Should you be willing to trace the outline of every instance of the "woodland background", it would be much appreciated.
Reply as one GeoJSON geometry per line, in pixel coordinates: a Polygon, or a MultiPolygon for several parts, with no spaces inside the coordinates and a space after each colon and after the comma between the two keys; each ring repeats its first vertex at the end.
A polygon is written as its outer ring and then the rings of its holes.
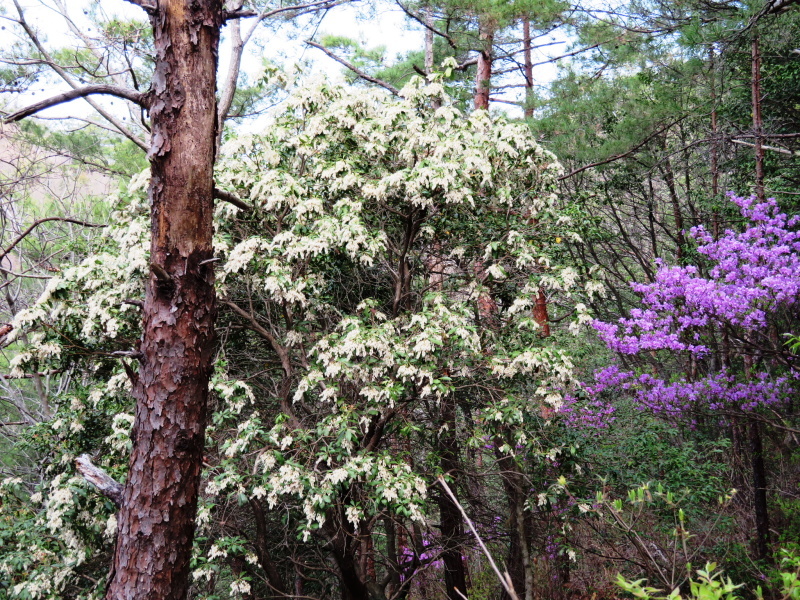
{"type": "MultiPolygon", "coordinates": [[[[675,590],[687,597],[800,598],[800,452],[797,389],[800,150],[800,11],[793,2],[635,1],[606,6],[545,0],[398,3],[410,28],[424,32],[424,46],[399,57],[324,28],[323,15],[351,3],[371,19],[384,5],[328,0],[290,6],[239,1],[226,28],[218,95],[219,132],[214,247],[219,317],[192,570],[191,598],[509,598],[459,509],[459,504],[521,599],[662,597],[675,590]],[[256,75],[240,66],[276,39],[337,58],[340,83],[308,74],[312,66],[265,62],[256,75]]],[[[147,277],[147,114],[125,98],[92,99],[90,109],[5,123],[0,140],[2,367],[0,371],[0,598],[101,598],[117,528],[114,502],[87,483],[74,461],[84,454],[119,482],[126,477],[143,290],[147,277]]],[[[119,16],[110,2],[14,1],[1,3],[0,107],[8,118],[41,92],[113,83],[144,93],[152,76],[153,39],[145,18],[119,16]],[[69,43],[50,44],[41,11],[59,32],[69,43]]]]}

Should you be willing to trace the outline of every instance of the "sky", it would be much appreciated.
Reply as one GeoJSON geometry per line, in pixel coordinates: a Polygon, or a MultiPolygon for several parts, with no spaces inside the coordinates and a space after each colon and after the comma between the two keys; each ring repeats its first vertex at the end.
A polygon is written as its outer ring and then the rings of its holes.
{"type": "MultiPolygon", "coordinates": [[[[313,71],[320,71],[335,79],[342,77],[343,67],[321,52],[302,43],[311,36],[318,41],[325,34],[344,35],[358,40],[366,47],[385,46],[387,58],[391,61],[398,55],[424,47],[424,32],[420,25],[409,20],[398,6],[389,0],[362,0],[334,8],[323,15],[312,15],[305,18],[306,27],[299,32],[287,27],[279,27],[273,32],[262,25],[259,29],[259,39],[248,44],[242,66],[244,73],[253,75],[259,72],[264,58],[283,64],[291,64],[298,61],[311,61],[313,71]]],[[[46,36],[48,47],[69,47],[75,44],[74,38],[59,15],[52,10],[53,0],[20,0],[31,23],[46,36]]],[[[16,97],[12,106],[16,108],[69,89],[63,82],[54,79],[53,86],[38,86],[33,92],[16,97]]],[[[43,117],[88,116],[93,111],[84,101],[78,100],[40,113],[43,117]]],[[[123,0],[102,0],[101,8],[109,14],[125,17],[142,17],[141,9],[123,0]]],[[[82,13],[89,4],[89,0],[66,0],[71,16],[79,27],[89,30],[91,25],[82,13]]],[[[556,73],[555,65],[538,66],[534,79],[539,83],[552,81],[556,73]]],[[[534,58],[534,63],[563,51],[563,44],[540,50],[534,58]]],[[[224,32],[220,55],[220,63],[224,72],[229,49],[224,32]]],[[[521,110],[506,104],[493,104],[493,108],[505,111],[512,116],[521,116],[521,110]]],[[[0,0],[0,5],[9,16],[16,13],[11,0],[0,0]]],[[[118,110],[121,101],[104,98],[101,102],[111,110],[118,110]]],[[[513,100],[520,90],[515,90],[505,97],[513,100]]],[[[243,21],[243,30],[248,27],[247,21],[243,21]]]]}

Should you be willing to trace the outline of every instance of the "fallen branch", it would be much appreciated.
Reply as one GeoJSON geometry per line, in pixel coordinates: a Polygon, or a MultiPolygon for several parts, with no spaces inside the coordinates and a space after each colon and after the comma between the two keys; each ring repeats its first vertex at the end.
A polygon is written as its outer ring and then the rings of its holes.
{"type": "Polygon", "coordinates": [[[124,486],[115,480],[102,469],[94,465],[87,454],[82,454],[75,461],[76,467],[79,473],[105,496],[111,500],[118,509],[122,504],[124,486]]]}

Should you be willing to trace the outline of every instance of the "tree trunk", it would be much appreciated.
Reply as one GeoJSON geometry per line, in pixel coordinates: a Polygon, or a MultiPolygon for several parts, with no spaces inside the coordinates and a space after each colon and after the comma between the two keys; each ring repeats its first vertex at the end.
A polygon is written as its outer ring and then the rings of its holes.
{"type": "Polygon", "coordinates": [[[524,114],[525,118],[533,118],[533,89],[532,66],[532,55],[530,25],[530,20],[526,18],[523,21],[523,52],[524,58],[525,92],[525,101],[524,114]]]}
{"type": "Polygon", "coordinates": [[[755,155],[755,193],[758,199],[763,202],[765,198],[764,181],[764,149],[762,145],[763,123],[761,111],[761,55],[759,45],[759,39],[756,35],[752,42],[752,77],[751,81],[752,89],[752,103],[755,155]]]}
{"type": "Polygon", "coordinates": [[[425,22],[427,26],[425,30],[425,72],[430,75],[434,70],[434,38],[433,27],[434,23],[432,7],[429,6],[425,8],[425,22]]]}
{"type": "Polygon", "coordinates": [[[158,7],[150,10],[156,58],[151,95],[152,133],[149,154],[152,176],[149,189],[151,208],[151,273],[145,301],[140,373],[133,389],[137,402],[129,473],[118,518],[117,544],[106,599],[111,600],[181,600],[186,597],[199,483],[201,472],[209,378],[211,373],[216,309],[213,266],[203,263],[212,258],[213,172],[217,126],[216,99],[217,52],[223,17],[222,0],[159,0],[158,7]]]}
{"type": "Polygon", "coordinates": [[[482,22],[480,26],[480,37],[482,45],[478,58],[476,78],[476,87],[474,99],[474,105],[475,109],[479,109],[488,110],[490,93],[493,52],[492,50],[494,33],[492,28],[482,22]]]}
{"type": "Polygon", "coordinates": [[[753,420],[749,427],[749,432],[752,460],[754,505],[756,532],[756,555],[759,560],[769,560],[770,556],[769,546],[770,540],[769,522],[766,487],[767,487],[765,467],[763,453],[763,447],[759,423],[753,420]]]}
{"type": "Polygon", "coordinates": [[[676,262],[682,265],[685,253],[686,242],[683,219],[673,170],[671,161],[669,157],[668,148],[666,137],[662,138],[662,148],[666,154],[661,168],[669,193],[672,205],[675,224],[677,242],[676,255],[676,262]]]}
{"type": "MultiPolygon", "coordinates": [[[[444,563],[446,592],[449,600],[460,600],[466,593],[466,579],[461,547],[463,532],[463,524],[460,512],[451,499],[445,494],[440,492],[438,501],[443,548],[442,559],[444,563]]],[[[443,472],[453,477],[452,491],[456,496],[458,487],[455,483],[459,466],[458,458],[459,454],[456,433],[456,408],[455,399],[451,394],[441,400],[441,425],[447,428],[441,431],[437,443],[437,449],[440,455],[440,465],[443,472]]]]}
{"type": "MultiPolygon", "coordinates": [[[[506,569],[511,579],[511,583],[517,595],[528,600],[533,591],[533,574],[530,570],[530,549],[524,509],[525,497],[521,475],[511,457],[501,455],[498,449],[503,442],[498,438],[495,442],[495,451],[500,469],[502,483],[506,496],[509,519],[509,544],[506,562],[506,569]]],[[[512,596],[503,590],[500,596],[501,600],[510,600],[512,596]]]]}

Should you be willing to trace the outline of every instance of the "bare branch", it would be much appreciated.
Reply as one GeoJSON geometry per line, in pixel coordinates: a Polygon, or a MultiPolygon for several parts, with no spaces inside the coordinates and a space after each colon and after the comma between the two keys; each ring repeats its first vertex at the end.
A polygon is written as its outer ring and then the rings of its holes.
{"type": "Polygon", "coordinates": [[[110,356],[120,358],[133,358],[139,360],[143,359],[144,355],[140,352],[133,350],[129,350],[127,351],[115,351],[110,353],[110,356]]]}
{"type": "Polygon", "coordinates": [[[666,131],[684,119],[685,117],[680,118],[655,131],[639,143],[635,145],[628,151],[614,155],[604,160],[589,164],[574,170],[571,172],[558,178],[559,181],[562,181],[591,168],[607,164],[631,155],[657,136],[666,131]]]}
{"type": "Polygon", "coordinates": [[[455,70],[465,71],[469,67],[477,64],[478,60],[477,56],[466,60],[455,67],[455,70]]]}
{"type": "Polygon", "coordinates": [[[157,10],[157,6],[155,2],[149,2],[146,0],[125,0],[130,3],[140,7],[149,14],[154,14],[157,10]]]}
{"type": "Polygon", "coordinates": [[[49,371],[30,373],[24,373],[17,375],[4,375],[0,376],[4,380],[34,379],[40,377],[45,377],[56,374],[61,373],[59,369],[47,370],[49,371]]]}
{"type": "Polygon", "coordinates": [[[4,258],[28,235],[40,224],[50,221],[58,221],[76,224],[87,227],[92,227],[96,228],[101,227],[106,227],[106,225],[100,224],[95,224],[75,219],[62,217],[48,217],[35,221],[8,246],[0,255],[0,262],[4,258]]]}
{"type": "MultiPolygon", "coordinates": [[[[17,0],[12,0],[15,6],[19,17],[18,22],[34,45],[50,66],[68,85],[74,89],[78,89],[80,85],[64,68],[57,64],[44,47],[36,33],[26,21],[24,11],[17,0]]],[[[90,97],[86,97],[86,102],[92,106],[104,119],[113,125],[116,130],[121,133],[144,151],[148,151],[148,145],[130,130],[116,117],[101,106],[90,97]]]]}
{"type": "Polygon", "coordinates": [[[453,49],[457,49],[457,45],[451,36],[433,27],[429,22],[412,11],[401,2],[397,0],[396,3],[402,9],[405,14],[422,25],[427,29],[437,35],[445,39],[453,49]]]}
{"type": "Polygon", "coordinates": [[[75,459],[76,467],[79,473],[105,496],[111,500],[118,509],[122,504],[124,486],[115,480],[102,469],[93,464],[89,456],[84,454],[75,459]]]}
{"type": "Polygon", "coordinates": [[[399,90],[390,84],[381,80],[371,76],[366,73],[347,61],[336,55],[328,49],[321,45],[311,40],[307,40],[305,43],[320,50],[333,59],[342,64],[360,77],[365,80],[383,87],[396,96],[400,96],[399,90]]]}
{"type": "Polygon", "coordinates": [[[99,94],[110,95],[131,101],[145,108],[149,107],[149,95],[132,89],[100,84],[76,88],[48,99],[43,100],[11,114],[3,120],[7,123],[18,121],[45,109],[77,99],[99,94]]]}
{"type": "MultiPolygon", "coordinates": [[[[768,145],[761,144],[760,147],[764,149],[773,151],[791,156],[800,156],[800,151],[794,151],[784,148],[768,145]]],[[[756,144],[736,139],[730,139],[731,143],[742,145],[755,148],[756,144]]]]}
{"type": "Polygon", "coordinates": [[[453,504],[457,507],[487,558],[496,575],[509,597],[513,600],[520,600],[514,589],[510,576],[508,572],[501,573],[492,556],[463,508],[442,476],[440,475],[437,480],[449,497],[453,504]]]}
{"type": "Polygon", "coordinates": [[[788,9],[791,5],[797,4],[798,0],[768,0],[762,12],[764,14],[777,14],[783,12],[788,9]]]}
{"type": "Polygon", "coordinates": [[[258,18],[259,21],[284,12],[299,11],[306,11],[317,8],[322,9],[333,8],[331,7],[351,1],[353,0],[320,0],[313,2],[282,7],[265,12],[261,12],[250,10],[239,10],[225,11],[224,16],[225,20],[230,20],[244,18],[258,18]]]}
{"type": "Polygon", "coordinates": [[[253,207],[242,200],[232,193],[220,189],[215,187],[213,191],[214,197],[229,203],[244,211],[253,211],[253,207]]]}

